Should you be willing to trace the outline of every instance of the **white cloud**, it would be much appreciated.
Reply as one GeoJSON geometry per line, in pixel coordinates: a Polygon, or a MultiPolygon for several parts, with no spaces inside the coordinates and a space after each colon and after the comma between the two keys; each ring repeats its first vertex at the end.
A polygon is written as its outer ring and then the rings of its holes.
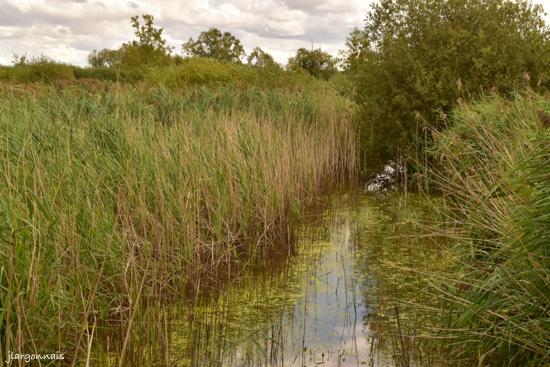
{"type": "Polygon", "coordinates": [[[128,17],[149,12],[155,16],[156,24],[165,28],[165,35],[176,51],[181,51],[181,44],[191,37],[195,37],[203,30],[213,27],[232,32],[241,39],[247,51],[258,45],[271,53],[279,61],[284,62],[300,47],[309,47],[313,44],[331,52],[336,52],[342,45],[351,28],[361,24],[368,8],[368,3],[360,0],[341,1],[337,0],[302,0],[296,1],[282,0],[189,0],[185,1],[155,0],[130,0],[126,1],[108,0],[0,0],[0,64],[10,63],[13,53],[26,53],[30,56],[47,55],[61,61],[86,65],[86,57],[91,50],[117,46],[133,37],[128,17]]]}
{"type": "MultiPolygon", "coordinates": [[[[165,28],[165,36],[178,53],[182,44],[190,37],[195,37],[203,30],[214,27],[231,32],[240,38],[247,50],[259,46],[271,53],[279,62],[284,62],[300,47],[320,47],[334,54],[343,46],[346,36],[353,27],[361,25],[371,2],[362,0],[186,0],[182,1],[166,0],[0,0],[0,64],[9,64],[14,52],[20,54],[26,53],[30,56],[46,55],[61,61],[84,65],[89,52],[95,49],[116,47],[133,37],[128,17],[138,14],[150,13],[154,15],[157,25],[165,28]]],[[[550,10],[550,0],[539,0],[546,8],[550,10]]]]}

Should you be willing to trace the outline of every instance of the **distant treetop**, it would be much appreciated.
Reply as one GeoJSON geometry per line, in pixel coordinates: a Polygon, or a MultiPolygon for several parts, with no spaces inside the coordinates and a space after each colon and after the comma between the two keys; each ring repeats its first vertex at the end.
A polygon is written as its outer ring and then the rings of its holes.
{"type": "Polygon", "coordinates": [[[291,70],[303,69],[314,77],[325,79],[327,80],[337,72],[336,66],[337,62],[329,53],[325,52],[320,49],[308,50],[304,48],[297,49],[296,55],[288,60],[288,68],[291,70]]]}
{"type": "Polygon", "coordinates": [[[184,43],[182,47],[184,51],[188,56],[197,57],[202,57],[214,59],[222,61],[241,63],[241,58],[246,54],[240,40],[229,32],[222,32],[216,28],[211,28],[206,31],[201,32],[197,40],[190,38],[188,42],[184,43]]]}

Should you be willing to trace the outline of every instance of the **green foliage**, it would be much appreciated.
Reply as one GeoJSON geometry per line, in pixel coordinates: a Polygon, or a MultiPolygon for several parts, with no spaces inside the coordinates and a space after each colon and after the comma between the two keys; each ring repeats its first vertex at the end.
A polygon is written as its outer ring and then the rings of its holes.
{"type": "Polygon", "coordinates": [[[222,32],[216,28],[211,28],[206,31],[201,32],[196,41],[191,38],[182,46],[184,51],[188,56],[195,57],[209,58],[221,61],[240,63],[245,53],[241,41],[229,32],[222,32]]]}
{"type": "Polygon", "coordinates": [[[254,69],[243,65],[204,58],[189,58],[182,61],[180,65],[176,66],[157,68],[150,69],[145,75],[145,79],[148,84],[153,85],[161,84],[171,87],[182,87],[197,84],[225,84],[230,83],[251,85],[258,81],[258,75],[254,69]]]}
{"type": "Polygon", "coordinates": [[[330,84],[315,78],[303,71],[287,71],[277,66],[257,67],[203,58],[188,58],[181,61],[179,65],[159,68],[149,68],[144,74],[144,81],[151,86],[161,85],[171,88],[185,88],[196,85],[212,86],[219,85],[231,85],[239,87],[268,89],[272,88],[300,92],[310,89],[320,90],[330,88],[330,84]]]}
{"type": "Polygon", "coordinates": [[[348,71],[339,72],[329,79],[329,83],[333,89],[341,95],[346,97],[352,100],[354,96],[354,89],[355,85],[353,79],[354,74],[348,71]]]}
{"type": "Polygon", "coordinates": [[[10,72],[12,69],[11,67],[1,66],[0,64],[0,81],[8,81],[10,78],[10,72]]]}
{"type": "Polygon", "coordinates": [[[258,67],[267,68],[280,68],[280,65],[278,65],[270,54],[264,51],[259,47],[255,47],[252,51],[247,58],[247,64],[258,67]]]}
{"type": "Polygon", "coordinates": [[[0,79],[18,83],[24,83],[39,82],[50,83],[57,80],[72,80],[75,78],[72,67],[66,64],[56,62],[44,56],[29,59],[28,61],[24,56],[14,67],[4,68],[4,72],[0,79]]]}
{"type": "Polygon", "coordinates": [[[296,55],[288,60],[288,68],[292,70],[302,69],[315,77],[327,80],[338,72],[336,67],[337,61],[330,54],[319,49],[311,50],[311,51],[304,48],[297,49],[296,55]]]}
{"type": "Polygon", "coordinates": [[[73,72],[76,79],[95,79],[101,81],[133,83],[144,79],[144,72],[140,70],[124,69],[118,69],[106,67],[82,67],[72,66],[73,72]]]}
{"type": "Polygon", "coordinates": [[[121,58],[122,56],[120,50],[103,49],[99,51],[94,50],[89,54],[88,58],[88,62],[92,67],[97,68],[109,68],[116,67],[120,66],[121,62],[121,58]]]}
{"type": "Polygon", "coordinates": [[[120,54],[120,68],[125,69],[131,69],[170,65],[172,62],[172,58],[162,50],[142,46],[131,43],[122,45],[118,51],[120,54]]]}
{"type": "Polygon", "coordinates": [[[88,57],[88,61],[91,66],[96,68],[111,67],[121,69],[131,69],[142,68],[152,66],[165,66],[172,63],[172,59],[170,55],[172,49],[162,35],[164,28],[159,28],[154,26],[154,16],[146,14],[142,16],[143,24],[141,24],[138,16],[131,17],[131,24],[137,39],[124,44],[119,48],[114,50],[106,49],[99,51],[94,50],[88,57]]]}
{"type": "Polygon", "coordinates": [[[348,40],[347,63],[349,68],[355,69],[356,99],[361,111],[357,118],[362,125],[362,144],[365,168],[375,170],[400,153],[410,156],[415,154],[417,136],[423,136],[423,129],[429,125],[441,129],[447,125],[446,116],[460,100],[471,100],[491,90],[507,93],[527,83],[531,88],[541,89],[550,84],[550,53],[549,32],[541,16],[542,8],[525,1],[485,0],[384,0],[374,6],[368,16],[363,30],[353,32],[348,40]]]}
{"type": "MultiPolygon", "coordinates": [[[[16,344],[22,350],[32,350],[37,344],[41,349],[66,351],[66,362],[84,366],[88,351],[86,338],[77,338],[93,319],[96,330],[103,329],[107,320],[115,320],[129,330],[132,338],[154,340],[157,329],[150,321],[131,323],[132,313],[126,312],[129,303],[144,313],[146,306],[171,299],[181,300],[185,292],[216,285],[216,278],[239,272],[255,257],[279,250],[288,254],[290,209],[305,206],[339,177],[343,179],[353,172],[354,145],[352,128],[347,117],[347,102],[327,90],[311,90],[306,94],[281,91],[242,90],[231,86],[170,91],[164,88],[120,86],[95,93],[73,87],[62,91],[39,85],[29,88],[0,85],[0,211],[0,351],[16,344]]],[[[101,336],[94,339],[93,348],[104,345],[110,355],[123,358],[112,341],[102,344],[101,336]]],[[[126,366],[147,364],[123,361],[126,366]]]]}
{"type": "Polygon", "coordinates": [[[138,16],[131,17],[131,23],[137,40],[131,42],[132,45],[143,48],[156,50],[161,52],[164,54],[170,54],[171,51],[171,47],[167,46],[167,41],[162,36],[164,29],[155,27],[154,24],[154,16],[147,14],[141,16],[145,24],[141,25],[138,16]]]}
{"type": "Polygon", "coordinates": [[[343,67],[347,71],[355,72],[360,65],[365,61],[369,47],[369,39],[363,30],[358,28],[354,28],[347,38],[346,41],[346,48],[341,52],[343,67]]]}
{"type": "Polygon", "coordinates": [[[550,320],[548,316],[550,301],[550,131],[541,117],[550,115],[550,101],[531,94],[526,96],[518,96],[511,103],[495,96],[457,110],[452,115],[453,127],[442,133],[436,133],[437,142],[434,149],[439,169],[434,173],[435,183],[446,198],[442,212],[447,221],[457,225],[445,229],[445,235],[456,245],[451,250],[458,259],[450,270],[460,284],[440,284],[441,295],[446,301],[443,334],[453,340],[448,353],[471,359],[468,365],[512,366],[545,365],[550,361],[550,320]],[[463,349],[456,347],[462,342],[473,347],[463,349]]]}

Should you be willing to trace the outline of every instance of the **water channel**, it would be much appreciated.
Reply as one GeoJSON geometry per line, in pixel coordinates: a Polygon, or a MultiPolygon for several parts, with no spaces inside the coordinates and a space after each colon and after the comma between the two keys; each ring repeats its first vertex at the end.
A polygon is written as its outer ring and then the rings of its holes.
{"type": "Polygon", "coordinates": [[[297,254],[275,268],[267,267],[261,271],[246,276],[214,299],[205,300],[191,310],[182,311],[180,327],[171,328],[170,342],[171,364],[175,366],[262,366],[268,367],[290,366],[395,366],[403,359],[389,343],[383,348],[382,330],[374,322],[380,315],[378,295],[382,281],[379,277],[385,271],[379,257],[386,256],[395,259],[410,256],[410,250],[400,241],[390,238],[391,226],[395,224],[396,200],[376,200],[364,198],[354,205],[344,204],[341,199],[315,221],[301,227],[297,254]]]}
{"type": "MultiPolygon", "coordinates": [[[[416,350],[415,323],[430,324],[421,315],[409,314],[406,307],[399,308],[393,300],[398,299],[411,303],[421,294],[415,287],[419,275],[402,269],[420,268],[425,264],[433,263],[438,254],[422,243],[422,236],[411,236],[417,229],[409,226],[422,214],[422,207],[414,200],[405,200],[397,193],[383,197],[336,197],[325,211],[300,225],[297,229],[298,241],[295,254],[247,273],[212,296],[200,297],[191,304],[187,302],[161,311],[166,313],[163,341],[159,347],[163,360],[155,359],[147,365],[190,367],[302,367],[391,366],[438,365],[429,352],[413,355],[412,351],[416,350]]],[[[148,353],[139,348],[138,362],[148,353]]]]}

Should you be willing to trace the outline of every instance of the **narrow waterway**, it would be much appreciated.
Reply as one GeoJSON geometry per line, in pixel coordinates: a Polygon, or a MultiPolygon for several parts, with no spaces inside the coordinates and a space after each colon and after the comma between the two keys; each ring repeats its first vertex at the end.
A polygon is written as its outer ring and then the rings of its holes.
{"type": "MultiPolygon", "coordinates": [[[[209,296],[202,295],[191,301],[187,299],[174,306],[149,309],[137,324],[145,326],[146,333],[134,330],[138,343],[132,343],[127,356],[135,365],[194,367],[227,367],[400,366],[434,366],[444,364],[430,349],[425,331],[431,328],[432,318],[415,304],[429,304],[424,297],[435,298],[427,290],[419,269],[427,269],[441,262],[439,247],[432,237],[421,235],[418,224],[423,215],[423,202],[396,194],[381,197],[336,197],[325,211],[306,220],[296,229],[299,240],[294,254],[262,263],[262,267],[246,274],[209,296]]],[[[119,354],[116,343],[112,343],[110,352],[102,353],[102,365],[115,365],[119,354]]],[[[122,339],[114,334],[110,340],[122,339]]]]}
{"type": "Polygon", "coordinates": [[[340,200],[315,221],[301,227],[298,254],[277,267],[267,267],[258,273],[248,275],[214,299],[204,300],[192,309],[181,310],[178,327],[171,327],[171,364],[178,366],[304,366],[394,366],[396,355],[388,348],[381,348],[380,327],[374,327],[371,321],[376,314],[380,264],[376,264],[379,246],[384,245],[384,232],[392,222],[391,211],[387,200],[372,200],[362,199],[353,207],[340,200]]]}

